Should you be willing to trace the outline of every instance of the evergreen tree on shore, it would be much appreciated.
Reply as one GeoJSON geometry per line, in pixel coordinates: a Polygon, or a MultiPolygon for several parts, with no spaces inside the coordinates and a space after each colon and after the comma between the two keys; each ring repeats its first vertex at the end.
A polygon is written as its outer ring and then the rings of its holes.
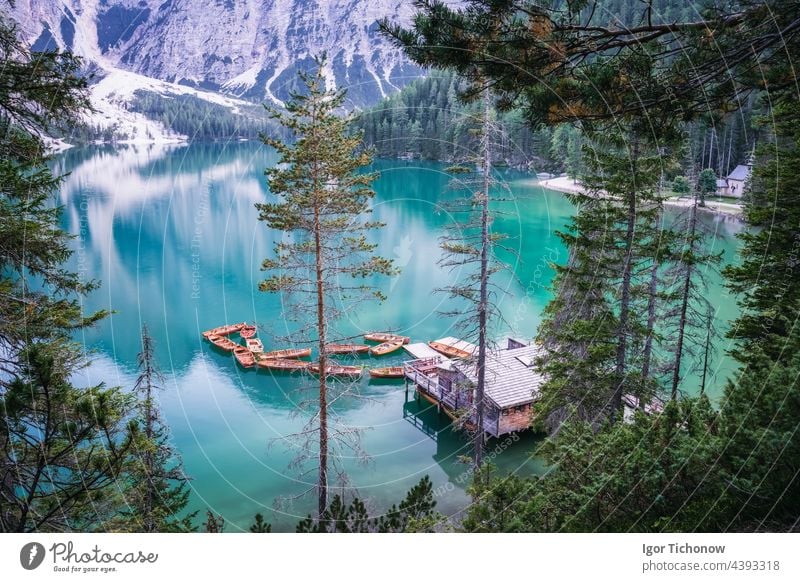
{"type": "Polygon", "coordinates": [[[51,197],[62,180],[48,168],[44,136],[73,123],[88,109],[87,79],[79,74],[81,63],[73,55],[55,52],[33,53],[18,37],[16,28],[0,15],[0,170],[0,404],[0,532],[32,532],[96,531],[108,527],[119,508],[117,481],[124,469],[132,443],[127,421],[135,403],[118,390],[97,386],[77,388],[70,379],[85,363],[78,346],[69,341],[75,330],[89,325],[106,315],[102,312],[83,314],[79,297],[97,286],[64,266],[71,256],[71,237],[60,228],[60,207],[52,205],[51,197]]]}
{"type": "Polygon", "coordinates": [[[271,228],[286,234],[275,246],[274,257],[263,260],[262,268],[270,273],[258,286],[263,292],[284,293],[296,311],[291,316],[305,326],[300,334],[316,336],[318,379],[316,399],[304,402],[310,413],[310,419],[301,436],[305,444],[297,464],[304,465],[314,456],[317,474],[318,515],[327,509],[331,465],[335,460],[330,447],[343,444],[357,448],[358,431],[337,422],[331,404],[358,389],[355,382],[329,381],[326,370],[335,363],[326,355],[326,346],[335,331],[332,327],[345,310],[354,310],[362,299],[382,299],[381,293],[371,286],[369,279],[376,275],[393,275],[395,271],[391,261],[375,254],[376,245],[367,241],[366,233],[383,225],[366,219],[374,193],[370,186],[377,175],[360,171],[372,162],[371,153],[363,149],[361,133],[351,133],[352,117],[336,115],[344,100],[344,91],[326,91],[322,60],[318,60],[316,73],[300,73],[306,89],[304,94],[295,94],[284,112],[272,110],[270,116],[295,136],[293,146],[276,139],[264,139],[280,153],[280,164],[266,170],[270,190],[279,200],[257,204],[259,219],[271,228]]]}
{"type": "Polygon", "coordinates": [[[139,374],[134,389],[136,399],[136,413],[134,421],[133,444],[134,451],[125,476],[131,485],[125,492],[126,502],[130,508],[123,529],[148,533],[186,532],[195,530],[192,521],[196,513],[181,516],[188,502],[190,493],[188,481],[177,453],[169,442],[169,431],[163,420],[156,393],[162,389],[163,377],[156,366],[153,340],[145,324],[141,333],[142,351],[138,354],[139,374]]]}

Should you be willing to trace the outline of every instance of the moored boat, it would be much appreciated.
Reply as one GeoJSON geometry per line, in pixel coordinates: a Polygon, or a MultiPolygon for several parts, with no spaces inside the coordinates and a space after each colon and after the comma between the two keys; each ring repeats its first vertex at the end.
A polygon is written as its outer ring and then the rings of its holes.
{"type": "Polygon", "coordinates": [[[250,350],[243,346],[238,346],[233,349],[234,356],[239,364],[244,367],[247,368],[253,367],[255,364],[255,358],[253,354],[250,350]]]}
{"type": "Polygon", "coordinates": [[[239,330],[239,334],[241,338],[248,339],[253,337],[256,335],[257,329],[255,325],[247,325],[239,330]]]}
{"type": "Polygon", "coordinates": [[[394,367],[389,367],[370,369],[369,372],[370,376],[374,378],[403,378],[404,374],[403,366],[392,366],[394,367]]]}
{"type": "Polygon", "coordinates": [[[208,338],[212,335],[222,336],[226,336],[236,332],[238,332],[247,326],[246,322],[240,323],[221,326],[202,332],[203,337],[208,338]]]}
{"type": "Polygon", "coordinates": [[[246,345],[249,350],[254,353],[261,354],[264,350],[263,345],[260,339],[256,338],[246,338],[246,345]]]}
{"type": "Polygon", "coordinates": [[[239,345],[226,337],[214,334],[207,336],[207,338],[211,343],[217,347],[226,351],[232,351],[239,345]]]}
{"type": "Polygon", "coordinates": [[[388,342],[400,342],[403,344],[408,344],[411,338],[395,334],[379,332],[364,334],[364,338],[368,341],[383,343],[388,342]]]}
{"type": "Polygon", "coordinates": [[[265,352],[261,356],[262,358],[271,359],[293,359],[307,357],[311,355],[311,348],[296,348],[292,349],[287,349],[265,352]]]}
{"type": "Polygon", "coordinates": [[[403,344],[402,341],[388,341],[375,346],[370,348],[370,353],[375,356],[379,356],[388,354],[396,351],[401,348],[403,344]]]}
{"type": "MultiPolygon", "coordinates": [[[[357,366],[333,365],[327,365],[325,370],[326,376],[356,377],[362,375],[362,368],[357,366]]],[[[318,364],[311,364],[308,368],[311,373],[319,374],[320,368],[318,364]]]]}
{"type": "Polygon", "coordinates": [[[264,359],[260,359],[256,361],[256,365],[262,368],[273,370],[298,371],[307,369],[311,364],[310,362],[306,362],[293,359],[268,358],[264,359]]]}
{"type": "Polygon", "coordinates": [[[431,341],[427,343],[432,349],[449,357],[456,358],[468,358],[473,355],[469,352],[450,345],[434,341],[431,341]]]}
{"type": "Polygon", "coordinates": [[[327,344],[325,351],[327,355],[340,354],[356,354],[369,352],[371,346],[356,344],[327,344]]]}

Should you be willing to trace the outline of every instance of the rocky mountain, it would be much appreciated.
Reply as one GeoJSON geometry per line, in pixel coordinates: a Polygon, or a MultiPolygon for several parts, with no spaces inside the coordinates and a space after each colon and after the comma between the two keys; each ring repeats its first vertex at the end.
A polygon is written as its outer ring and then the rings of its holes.
{"type": "Polygon", "coordinates": [[[248,100],[282,102],[296,83],[296,69],[309,66],[314,55],[327,53],[329,60],[327,75],[330,85],[348,88],[349,103],[356,108],[372,104],[421,75],[421,71],[407,60],[400,50],[379,34],[376,21],[383,17],[407,23],[414,11],[412,0],[17,0],[11,14],[35,49],[54,47],[71,50],[105,71],[121,70],[166,82],[206,91],[219,92],[248,100]]]}
{"type": "Polygon", "coordinates": [[[330,87],[348,88],[348,105],[358,109],[375,103],[424,73],[378,32],[377,20],[384,17],[407,23],[414,11],[412,0],[15,0],[13,8],[1,1],[0,8],[18,23],[22,35],[35,50],[57,49],[70,50],[84,59],[87,69],[95,73],[91,96],[97,112],[86,121],[91,127],[110,128],[129,141],[167,141],[184,138],[131,106],[137,92],[143,91],[169,98],[180,95],[203,100],[236,112],[253,110],[251,103],[267,101],[280,105],[297,85],[296,70],[311,66],[314,55],[328,54],[326,76],[330,87]]]}

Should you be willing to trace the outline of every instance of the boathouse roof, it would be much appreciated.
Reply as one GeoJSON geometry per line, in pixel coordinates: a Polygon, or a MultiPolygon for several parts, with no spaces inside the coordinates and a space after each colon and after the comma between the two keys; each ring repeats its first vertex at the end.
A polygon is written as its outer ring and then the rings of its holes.
{"type": "Polygon", "coordinates": [[[742,164],[736,166],[732,172],[727,176],[728,180],[745,181],[748,177],[750,173],[750,167],[746,165],[740,165],[742,164]]]}
{"type": "MultiPolygon", "coordinates": [[[[504,409],[531,403],[538,398],[541,387],[544,382],[544,376],[534,367],[534,360],[539,354],[540,348],[535,345],[524,345],[520,346],[518,342],[509,342],[509,348],[494,350],[487,354],[486,369],[486,382],[485,393],[499,408],[504,409]]],[[[456,363],[455,365],[472,382],[477,382],[477,371],[474,363],[456,363]]]]}

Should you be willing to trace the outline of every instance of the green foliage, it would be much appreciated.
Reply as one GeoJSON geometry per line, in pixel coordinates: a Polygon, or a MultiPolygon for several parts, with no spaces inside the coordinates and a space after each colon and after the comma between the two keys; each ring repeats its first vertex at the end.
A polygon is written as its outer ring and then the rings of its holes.
{"type": "Polygon", "coordinates": [[[699,172],[698,181],[698,190],[700,194],[700,206],[704,206],[705,198],[708,194],[715,193],[717,189],[716,183],[717,177],[713,169],[707,168],[699,172]]]}
{"type": "Polygon", "coordinates": [[[498,477],[473,485],[474,502],[463,524],[468,531],[482,531],[486,528],[502,527],[504,531],[586,532],[591,531],[681,531],[700,526],[708,497],[720,490],[724,482],[719,474],[708,474],[716,459],[716,414],[706,399],[687,400],[677,403],[668,403],[663,414],[650,416],[638,412],[634,422],[607,425],[599,431],[589,424],[581,421],[565,423],[557,437],[546,442],[543,455],[554,468],[543,477],[525,480],[498,477]],[[504,512],[497,516],[491,508],[505,504],[504,512]]]}
{"type": "Polygon", "coordinates": [[[738,295],[742,313],[730,328],[729,336],[738,342],[732,354],[745,365],[759,347],[770,357],[778,361],[785,352],[785,342],[800,315],[800,241],[798,234],[800,215],[800,106],[795,102],[777,105],[767,123],[775,128],[775,136],[758,148],[745,211],[747,223],[755,227],[738,235],[742,243],[739,264],[726,269],[730,289],[738,295]]]}
{"type": "Polygon", "coordinates": [[[138,90],[131,104],[131,110],[145,114],[149,118],[161,123],[165,127],[179,134],[185,135],[191,140],[220,140],[237,138],[256,139],[267,130],[275,131],[275,126],[264,119],[259,107],[241,107],[238,113],[232,112],[229,108],[189,95],[176,95],[166,98],[156,93],[138,90]]]}
{"type": "MultiPolygon", "coordinates": [[[[360,115],[354,125],[364,132],[364,142],[373,147],[379,157],[411,157],[430,160],[462,161],[479,148],[479,137],[471,130],[482,115],[479,103],[464,103],[460,97],[467,86],[453,72],[435,70],[427,77],[413,82],[360,115]]],[[[493,148],[493,162],[501,162],[510,165],[531,165],[542,171],[553,171],[563,167],[564,160],[550,154],[551,131],[547,128],[532,131],[518,112],[512,111],[498,116],[496,122],[501,134],[493,148]]]]}
{"type": "Polygon", "coordinates": [[[582,175],[585,170],[583,162],[582,150],[583,140],[579,130],[573,126],[568,124],[559,124],[556,128],[552,135],[550,151],[552,158],[562,163],[569,177],[576,179],[582,175]]]}
{"type": "Polygon", "coordinates": [[[800,440],[795,427],[800,408],[798,336],[790,338],[794,350],[785,362],[775,364],[761,352],[753,355],[754,364],[735,382],[728,382],[722,408],[717,412],[704,396],[667,403],[662,414],[646,415],[638,411],[631,422],[607,425],[598,431],[588,423],[577,421],[565,423],[557,437],[548,441],[542,451],[552,470],[540,478],[521,479],[515,476],[492,476],[490,468],[477,474],[470,490],[474,499],[461,525],[465,531],[610,532],[795,531],[800,510],[800,486],[795,478],[800,467],[800,440]]]}
{"type": "Polygon", "coordinates": [[[126,421],[133,408],[135,400],[116,389],[107,389],[100,385],[77,390],[67,379],[76,369],[77,362],[71,348],[60,341],[48,344],[41,342],[26,348],[18,361],[19,371],[5,383],[0,398],[2,408],[0,470],[0,532],[51,532],[104,530],[112,521],[119,501],[114,498],[119,477],[123,472],[134,442],[126,421]]]}
{"type": "Polygon", "coordinates": [[[375,193],[370,187],[378,175],[362,171],[372,162],[372,152],[363,148],[361,132],[352,132],[353,117],[337,115],[345,98],[344,91],[328,91],[323,73],[324,60],[318,60],[316,73],[299,73],[306,90],[287,103],[285,112],[271,109],[269,115],[296,139],[292,145],[278,139],[265,137],[264,142],[275,148],[280,156],[279,164],[266,170],[270,191],[278,200],[256,204],[260,219],[270,228],[282,232],[284,237],[274,245],[274,258],[265,259],[261,268],[269,273],[259,285],[261,291],[285,294],[290,318],[307,326],[294,338],[309,341],[309,335],[315,335],[318,349],[318,396],[312,401],[305,399],[305,407],[312,409],[309,422],[297,436],[302,442],[299,455],[292,464],[299,467],[311,462],[318,463],[318,509],[320,516],[328,507],[328,464],[336,464],[337,444],[361,453],[358,429],[337,427],[329,432],[329,416],[335,423],[335,411],[329,403],[345,398],[356,383],[328,383],[326,346],[345,310],[353,310],[360,300],[383,299],[382,293],[371,284],[375,276],[396,274],[392,261],[375,254],[377,244],[368,241],[366,234],[384,225],[367,219],[375,193]]]}
{"type": "Polygon", "coordinates": [[[689,193],[690,189],[690,184],[688,180],[685,176],[676,176],[672,183],[672,188],[673,192],[680,194],[685,194],[689,193]]]}
{"type": "Polygon", "coordinates": [[[792,63],[797,60],[800,37],[772,34],[776,30],[793,30],[796,0],[763,0],[733,5],[726,3],[705,3],[699,15],[686,12],[685,7],[672,6],[671,11],[647,5],[642,11],[622,2],[593,1],[561,4],[483,0],[471,0],[454,8],[439,2],[422,2],[410,28],[384,20],[381,27],[421,66],[450,69],[469,79],[475,89],[489,81],[502,107],[519,108],[533,124],[581,121],[586,124],[610,120],[637,123],[640,133],[658,133],[676,121],[692,120],[709,113],[734,111],[748,92],[760,87],[792,87],[792,63]],[[685,17],[684,21],[667,20],[676,13],[685,17]],[[714,30],[714,43],[708,42],[708,30],[714,30]],[[758,70],[764,70],[765,78],[758,79],[758,70]]]}
{"type": "Polygon", "coordinates": [[[431,531],[437,522],[441,521],[441,516],[434,511],[436,504],[432,491],[432,483],[427,475],[408,492],[399,506],[393,505],[385,514],[375,517],[370,517],[363,501],[356,497],[349,503],[344,502],[340,495],[335,495],[330,504],[316,521],[310,516],[298,523],[296,531],[300,533],[365,533],[369,532],[394,533],[412,531],[431,531]]]}
{"type": "Polygon", "coordinates": [[[59,218],[61,209],[52,205],[50,197],[60,182],[46,164],[45,147],[41,136],[71,123],[88,104],[85,92],[86,80],[78,76],[80,62],[72,56],[56,53],[31,53],[16,37],[16,31],[3,17],[0,21],[0,58],[4,64],[0,69],[0,181],[0,238],[3,242],[0,263],[0,341],[4,358],[12,359],[27,343],[36,339],[66,338],[73,329],[90,324],[103,316],[102,312],[85,316],[75,296],[90,291],[97,285],[62,267],[72,254],[70,247],[71,237],[60,228],[59,218]]]}
{"type": "Polygon", "coordinates": [[[265,138],[265,143],[275,148],[281,156],[279,164],[266,170],[270,189],[279,201],[257,204],[259,219],[272,229],[299,234],[300,242],[278,243],[275,247],[275,258],[264,260],[263,270],[279,272],[267,277],[260,285],[261,290],[316,294],[316,276],[310,289],[305,288],[308,281],[291,274],[306,271],[320,259],[322,270],[320,283],[326,295],[335,291],[340,300],[352,298],[359,292],[370,292],[366,286],[345,287],[336,285],[333,279],[341,275],[361,280],[376,274],[390,275],[394,273],[391,262],[371,254],[378,246],[368,242],[365,233],[383,225],[361,219],[371,213],[370,202],[375,195],[370,186],[378,175],[359,171],[371,163],[371,152],[362,149],[362,135],[350,133],[353,117],[341,117],[335,113],[343,103],[344,93],[323,90],[325,82],[320,68],[315,76],[303,76],[308,94],[298,94],[287,105],[287,113],[271,109],[270,116],[294,135],[295,143],[291,146],[277,139],[265,138]]]}
{"type": "Polygon", "coordinates": [[[140,373],[134,388],[136,399],[136,413],[131,423],[132,441],[132,453],[120,481],[126,485],[125,494],[126,508],[121,513],[117,530],[150,533],[154,532],[165,533],[195,531],[192,521],[196,513],[181,515],[189,501],[190,489],[178,454],[169,442],[169,431],[162,418],[157,398],[163,379],[156,366],[153,340],[145,325],[142,329],[142,350],[138,357],[140,373]]]}
{"type": "Polygon", "coordinates": [[[249,531],[252,533],[271,533],[272,529],[272,525],[264,521],[264,517],[261,513],[257,513],[254,519],[254,523],[250,526],[249,531]]]}
{"type": "Polygon", "coordinates": [[[124,470],[133,441],[128,421],[134,405],[133,399],[117,390],[98,386],[76,389],[69,380],[82,364],[79,347],[69,341],[72,333],[104,316],[102,312],[84,315],[78,296],[92,290],[96,284],[63,267],[71,255],[71,237],[60,228],[60,207],[53,206],[51,196],[61,181],[47,166],[43,136],[66,128],[87,109],[86,78],[79,75],[80,61],[71,55],[52,52],[32,54],[17,38],[15,28],[0,16],[0,160],[0,370],[0,531],[25,532],[93,531],[110,527],[119,505],[117,480],[124,470]]]}
{"type": "Polygon", "coordinates": [[[609,128],[607,133],[586,144],[584,158],[587,168],[582,180],[588,193],[574,197],[580,208],[566,229],[558,234],[568,248],[569,258],[567,265],[555,265],[555,298],[546,306],[538,337],[544,349],[538,363],[549,378],[542,388],[542,397],[535,407],[539,427],[554,430],[571,412],[590,422],[601,422],[606,418],[614,419],[620,411],[622,393],[648,398],[653,396],[653,386],[639,372],[643,365],[641,348],[649,331],[641,303],[646,302],[650,270],[645,268],[664,254],[665,237],[660,228],[660,201],[657,191],[661,168],[674,154],[634,135],[627,141],[621,131],[609,128]]]}
{"type": "Polygon", "coordinates": [[[800,513],[800,484],[796,478],[800,469],[800,435],[797,430],[797,420],[800,414],[800,334],[794,329],[791,334],[780,342],[786,350],[777,362],[769,356],[774,344],[767,341],[765,349],[757,348],[749,355],[747,371],[736,381],[730,381],[727,386],[721,412],[720,430],[725,444],[722,478],[726,484],[723,497],[725,514],[717,518],[723,531],[729,529],[751,531],[796,531],[798,527],[797,517],[800,513]]]}

